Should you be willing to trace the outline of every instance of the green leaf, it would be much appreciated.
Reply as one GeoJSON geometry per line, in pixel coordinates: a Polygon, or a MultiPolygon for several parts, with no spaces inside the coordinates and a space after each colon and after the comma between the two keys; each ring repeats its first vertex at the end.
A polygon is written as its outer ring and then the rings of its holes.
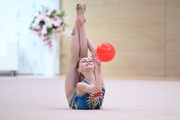
{"type": "Polygon", "coordinates": [[[53,10],[51,14],[52,14],[52,15],[56,13],[56,10],[53,10]]]}
{"type": "Polygon", "coordinates": [[[48,35],[52,35],[52,29],[51,28],[47,28],[47,33],[48,35]]]}
{"type": "Polygon", "coordinates": [[[66,12],[62,11],[59,16],[60,16],[61,19],[64,15],[65,17],[65,13],[66,12]]]}
{"type": "Polygon", "coordinates": [[[30,27],[28,28],[32,30],[33,29],[31,25],[30,27]]]}

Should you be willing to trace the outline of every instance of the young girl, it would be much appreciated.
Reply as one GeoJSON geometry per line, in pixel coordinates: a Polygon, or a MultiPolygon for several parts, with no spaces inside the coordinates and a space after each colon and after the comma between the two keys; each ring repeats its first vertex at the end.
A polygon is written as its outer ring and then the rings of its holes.
{"type": "Polygon", "coordinates": [[[72,37],[73,35],[71,46],[71,51],[69,65],[66,77],[65,84],[65,91],[69,106],[73,109],[101,109],[102,107],[102,103],[104,98],[105,92],[104,82],[103,81],[101,69],[101,62],[97,57],[95,53],[96,53],[95,47],[92,44],[86,37],[85,28],[84,29],[84,24],[86,21],[85,16],[84,18],[84,13],[86,9],[86,5],[77,4],[76,8],[77,14],[77,16],[74,29],[73,28],[72,37]],[[88,48],[92,54],[92,60],[86,56],[88,56],[88,48]]]}

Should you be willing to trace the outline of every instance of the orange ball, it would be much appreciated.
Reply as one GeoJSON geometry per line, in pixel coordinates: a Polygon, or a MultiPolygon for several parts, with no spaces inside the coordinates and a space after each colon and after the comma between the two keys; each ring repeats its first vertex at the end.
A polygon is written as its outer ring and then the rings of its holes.
{"type": "Polygon", "coordinates": [[[103,62],[107,62],[111,61],[114,57],[116,53],[115,48],[113,47],[114,46],[108,43],[103,43],[99,45],[96,51],[96,53],[99,59],[103,62]]]}

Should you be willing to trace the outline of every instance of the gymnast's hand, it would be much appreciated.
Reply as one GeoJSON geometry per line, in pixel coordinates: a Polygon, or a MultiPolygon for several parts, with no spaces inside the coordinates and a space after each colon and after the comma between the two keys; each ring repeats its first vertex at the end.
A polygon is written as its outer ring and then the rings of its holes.
{"type": "Polygon", "coordinates": [[[95,66],[101,66],[101,61],[96,54],[96,52],[92,53],[91,51],[92,56],[91,56],[94,62],[95,66]]]}

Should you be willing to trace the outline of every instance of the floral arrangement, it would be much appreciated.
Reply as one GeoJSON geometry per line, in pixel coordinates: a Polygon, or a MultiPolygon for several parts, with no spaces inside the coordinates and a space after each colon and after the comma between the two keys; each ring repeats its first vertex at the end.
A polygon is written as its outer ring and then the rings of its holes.
{"type": "Polygon", "coordinates": [[[42,38],[45,43],[50,47],[52,46],[52,39],[51,39],[53,34],[56,35],[61,35],[64,30],[65,32],[65,27],[67,26],[65,22],[66,15],[64,11],[58,12],[60,11],[54,10],[50,11],[47,7],[43,7],[42,11],[38,11],[38,14],[34,16],[32,21],[30,25],[30,29],[37,35],[42,38]]]}

